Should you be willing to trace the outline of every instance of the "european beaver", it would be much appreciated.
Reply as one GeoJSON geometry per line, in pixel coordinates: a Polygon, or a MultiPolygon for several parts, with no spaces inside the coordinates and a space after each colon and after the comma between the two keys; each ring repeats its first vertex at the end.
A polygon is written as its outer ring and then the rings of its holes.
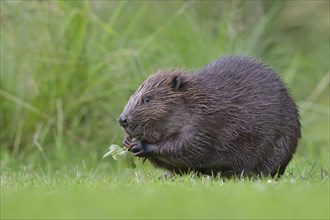
{"type": "Polygon", "coordinates": [[[208,175],[219,173],[223,176],[251,175],[274,176],[283,174],[296,149],[300,133],[299,114],[295,103],[290,96],[285,85],[274,71],[260,62],[252,58],[237,56],[226,56],[211,63],[202,69],[188,74],[183,70],[162,70],[151,76],[145,81],[131,97],[119,119],[120,124],[128,135],[124,140],[124,144],[135,156],[147,158],[154,165],[180,174],[192,171],[208,175]]]}

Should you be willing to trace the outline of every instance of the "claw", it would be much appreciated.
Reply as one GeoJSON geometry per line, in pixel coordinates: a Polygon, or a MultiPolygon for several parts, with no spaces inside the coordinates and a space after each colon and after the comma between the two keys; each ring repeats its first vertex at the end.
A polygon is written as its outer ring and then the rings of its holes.
{"type": "Polygon", "coordinates": [[[126,136],[123,142],[122,142],[125,148],[126,147],[128,149],[130,149],[131,148],[132,140],[129,136],[126,136]]]}

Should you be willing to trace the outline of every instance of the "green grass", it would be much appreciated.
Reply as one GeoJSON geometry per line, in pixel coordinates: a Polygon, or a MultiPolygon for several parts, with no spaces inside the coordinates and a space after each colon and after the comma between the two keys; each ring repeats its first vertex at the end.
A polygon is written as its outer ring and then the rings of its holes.
{"type": "Polygon", "coordinates": [[[1,219],[16,218],[209,218],[277,218],[296,219],[329,218],[329,111],[329,1],[110,1],[18,1],[1,1],[0,17],[1,29],[0,35],[1,75],[0,87],[1,109],[0,153],[1,165],[1,219]],[[124,136],[117,122],[118,117],[129,97],[144,79],[158,69],[169,67],[197,69],[220,56],[234,53],[257,57],[277,70],[290,89],[298,104],[301,114],[302,136],[295,158],[290,164],[284,177],[277,181],[267,179],[247,180],[240,179],[225,181],[189,176],[179,177],[173,180],[157,180],[163,171],[154,169],[149,163],[144,164],[136,160],[137,168],[125,168],[110,158],[101,159],[110,144],[120,144],[124,136]]]}
{"type": "Polygon", "coordinates": [[[324,193],[328,188],[328,183],[270,183],[260,182],[256,183],[248,182],[221,184],[214,182],[201,181],[194,184],[187,180],[176,184],[154,183],[150,185],[144,184],[139,187],[120,186],[115,189],[104,188],[97,185],[98,190],[77,186],[76,190],[56,190],[50,193],[39,189],[30,189],[29,192],[25,191],[2,196],[6,202],[3,206],[3,218],[24,218],[28,216],[33,219],[62,218],[84,218],[88,219],[103,218],[176,218],[200,219],[215,218],[251,218],[255,219],[259,218],[266,219],[271,218],[278,219],[282,218],[291,219],[301,218],[306,219],[321,218],[325,219],[329,217],[328,209],[329,199],[324,193]],[[33,206],[25,203],[33,198],[33,206]]]}
{"type": "Polygon", "coordinates": [[[107,176],[100,166],[94,170],[88,170],[82,166],[67,170],[63,169],[56,172],[36,172],[30,173],[27,169],[19,172],[4,171],[2,179],[2,218],[7,219],[12,218],[19,219],[28,217],[34,219],[61,218],[84,218],[88,219],[103,218],[186,218],[190,219],[223,218],[279,219],[283,218],[288,219],[329,219],[329,213],[329,186],[329,174],[321,166],[313,164],[298,173],[296,165],[289,167],[287,174],[278,180],[266,178],[257,180],[241,179],[224,180],[217,178],[213,179],[191,175],[177,177],[171,180],[158,178],[160,171],[152,170],[146,165],[145,169],[123,171],[119,174],[109,173],[107,176]]]}
{"type": "Polygon", "coordinates": [[[256,179],[252,180],[239,178],[229,180],[191,175],[180,176],[170,179],[159,179],[165,172],[153,169],[149,163],[137,162],[138,169],[118,167],[110,165],[108,158],[96,167],[89,168],[83,163],[70,168],[63,168],[55,171],[31,170],[24,166],[18,171],[6,169],[2,170],[1,179],[1,219],[41,219],[80,218],[84,219],[111,218],[170,219],[184,218],[189,219],[248,219],[329,219],[329,172],[322,165],[315,163],[310,163],[301,158],[295,158],[288,168],[284,176],[278,180],[270,178],[256,179]]]}

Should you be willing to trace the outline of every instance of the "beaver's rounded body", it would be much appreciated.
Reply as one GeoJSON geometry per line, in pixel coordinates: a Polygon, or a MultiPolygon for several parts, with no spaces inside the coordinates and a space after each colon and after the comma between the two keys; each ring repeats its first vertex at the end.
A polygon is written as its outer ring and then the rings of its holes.
{"type": "Polygon", "coordinates": [[[196,171],[205,174],[215,174],[220,173],[225,176],[234,175],[281,175],[294,154],[300,134],[300,125],[298,111],[285,86],[275,72],[258,61],[250,58],[235,56],[228,56],[215,61],[198,71],[191,73],[185,73],[181,70],[168,70],[160,71],[148,78],[132,96],[119,119],[121,124],[128,135],[124,144],[137,156],[146,157],[155,165],[177,173],[184,173],[190,171],[196,171]]]}

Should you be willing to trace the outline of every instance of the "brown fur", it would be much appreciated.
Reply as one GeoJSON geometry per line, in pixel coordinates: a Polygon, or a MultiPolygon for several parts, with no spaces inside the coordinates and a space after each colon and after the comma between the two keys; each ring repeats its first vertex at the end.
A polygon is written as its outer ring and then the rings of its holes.
{"type": "Polygon", "coordinates": [[[300,134],[300,126],[298,110],[285,86],[275,72],[258,61],[250,58],[235,56],[228,56],[215,61],[198,71],[191,73],[186,73],[182,70],[162,70],[148,78],[132,96],[120,117],[120,122],[128,135],[125,146],[129,148],[136,156],[147,158],[155,165],[169,170],[176,173],[184,173],[190,171],[195,171],[205,174],[212,174],[221,173],[225,176],[238,175],[270,175],[283,174],[295,151],[300,134]]]}

